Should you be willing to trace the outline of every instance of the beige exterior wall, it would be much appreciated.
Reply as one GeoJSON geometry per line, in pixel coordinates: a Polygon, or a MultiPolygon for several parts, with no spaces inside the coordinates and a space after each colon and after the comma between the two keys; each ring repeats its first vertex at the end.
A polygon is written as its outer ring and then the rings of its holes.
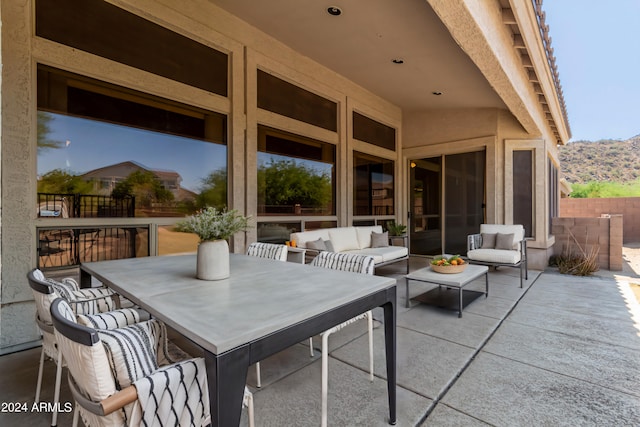
{"type": "MultiPolygon", "coordinates": [[[[1,138],[2,158],[11,160],[2,162],[2,289],[0,353],[18,349],[39,339],[35,325],[32,298],[25,274],[36,265],[36,227],[60,225],[59,220],[36,218],[35,202],[36,186],[36,65],[40,63],[151,94],[228,115],[229,125],[230,206],[250,215],[256,216],[256,169],[257,125],[262,124],[337,145],[338,176],[337,215],[330,218],[344,225],[351,222],[351,173],[353,149],[395,160],[397,174],[403,173],[400,150],[402,113],[399,108],[293,50],[204,0],[186,2],[177,9],[173,0],[113,1],[116,5],[209,46],[228,53],[230,60],[230,92],[226,98],[50,41],[34,37],[32,1],[4,0],[0,5],[2,53],[2,115],[1,138]],[[258,109],[256,105],[256,68],[261,69],[338,103],[339,125],[336,133],[258,109]],[[356,110],[397,130],[398,148],[396,152],[382,149],[351,138],[351,110],[356,110]]],[[[174,220],[135,218],[126,223],[151,224],[151,231],[174,220]]],[[[398,181],[396,205],[400,213],[406,187],[398,181]]],[[[233,251],[243,252],[246,244],[242,233],[235,239],[233,251]]],[[[256,240],[255,227],[247,236],[248,241],[256,240]]],[[[151,235],[152,244],[157,245],[155,236],[151,235]]]]}
{"type": "MultiPolygon", "coordinates": [[[[536,230],[546,225],[547,184],[546,157],[557,160],[555,141],[508,32],[502,22],[499,2],[428,0],[456,41],[475,63],[509,109],[459,109],[404,112],[398,107],[295,51],[206,0],[193,0],[177,3],[173,0],[106,0],[120,7],[199,42],[229,54],[229,97],[221,97],[199,89],[34,36],[33,0],[4,0],[0,3],[1,81],[0,129],[2,234],[1,258],[0,354],[30,345],[38,339],[31,293],[26,280],[26,273],[37,264],[37,226],[61,226],[60,219],[36,218],[36,68],[39,63],[227,115],[229,132],[228,145],[229,194],[230,206],[250,215],[256,215],[257,129],[261,124],[337,145],[337,210],[335,216],[314,218],[336,220],[341,226],[352,222],[353,149],[395,161],[396,175],[396,220],[405,222],[404,214],[408,209],[408,159],[486,149],[487,169],[487,221],[501,223],[508,219],[510,186],[508,148],[531,145],[536,151],[536,207],[536,230]],[[256,104],[256,74],[258,68],[336,102],[338,106],[338,131],[332,132],[259,109],[256,104]],[[386,150],[351,138],[352,110],[397,129],[397,151],[386,150]]],[[[543,87],[547,93],[553,94],[543,51],[535,44],[539,37],[535,24],[522,28],[543,87]]],[[[172,219],[126,219],[126,224],[150,225],[151,255],[157,251],[156,229],[160,225],[172,224],[172,219]]],[[[524,24],[536,23],[531,5],[513,1],[515,13],[524,24]]],[[[257,239],[254,228],[245,239],[242,233],[234,241],[234,252],[243,252],[247,242],[257,239]]],[[[531,248],[546,254],[553,243],[553,238],[537,237],[531,248]]],[[[551,114],[558,118],[557,100],[550,99],[551,114]]],[[[109,219],[101,224],[121,225],[124,219],[109,219]]],[[[288,220],[292,217],[269,217],[271,221],[288,220]]]]}

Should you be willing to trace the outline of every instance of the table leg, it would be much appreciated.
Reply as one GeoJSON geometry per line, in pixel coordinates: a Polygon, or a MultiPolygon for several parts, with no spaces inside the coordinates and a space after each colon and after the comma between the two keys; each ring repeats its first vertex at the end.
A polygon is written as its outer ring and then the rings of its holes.
{"type": "Polygon", "coordinates": [[[462,317],[463,303],[463,288],[461,285],[458,289],[459,293],[459,313],[458,317],[460,318],[462,317]]]}
{"type": "Polygon", "coordinates": [[[92,276],[88,273],[82,269],[80,269],[80,284],[79,284],[81,288],[91,288],[92,286],[92,276]]]}
{"type": "Polygon", "coordinates": [[[488,297],[489,288],[488,271],[488,269],[486,273],[485,271],[485,284],[486,288],[485,297],[488,297]]]}
{"type": "Polygon", "coordinates": [[[405,278],[406,284],[406,308],[410,308],[410,304],[409,287],[409,280],[411,280],[407,278],[406,280],[405,278]]]}
{"type": "Polygon", "coordinates": [[[249,364],[249,347],[246,345],[220,355],[215,355],[205,350],[205,358],[210,401],[211,421],[213,426],[237,426],[240,422],[244,392],[249,364]]]}
{"type": "Polygon", "coordinates": [[[396,425],[396,288],[394,287],[387,292],[392,293],[391,297],[387,303],[382,306],[384,311],[385,342],[387,377],[389,412],[389,424],[396,425]]]}

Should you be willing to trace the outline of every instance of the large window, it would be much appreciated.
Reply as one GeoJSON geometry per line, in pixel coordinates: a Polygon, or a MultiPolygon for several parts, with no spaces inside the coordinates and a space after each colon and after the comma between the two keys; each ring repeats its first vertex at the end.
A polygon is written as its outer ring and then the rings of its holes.
{"type": "Polygon", "coordinates": [[[318,216],[335,215],[335,171],[336,151],[333,145],[260,126],[258,140],[258,168],[257,173],[258,215],[279,215],[318,216]]]}
{"type": "Polygon", "coordinates": [[[533,188],[534,182],[533,167],[534,169],[533,158],[533,150],[513,150],[513,224],[523,224],[525,231],[525,237],[533,237],[533,225],[534,195],[533,188]]]}
{"type": "Polygon", "coordinates": [[[394,161],[385,159],[358,152],[354,152],[353,161],[353,184],[354,186],[353,191],[354,215],[358,216],[371,215],[394,215],[394,161]]]}
{"type": "Polygon", "coordinates": [[[152,217],[185,216],[204,206],[227,206],[227,177],[226,116],[47,67],[38,66],[38,156],[37,163],[38,185],[38,215],[64,217],[152,217]]]}

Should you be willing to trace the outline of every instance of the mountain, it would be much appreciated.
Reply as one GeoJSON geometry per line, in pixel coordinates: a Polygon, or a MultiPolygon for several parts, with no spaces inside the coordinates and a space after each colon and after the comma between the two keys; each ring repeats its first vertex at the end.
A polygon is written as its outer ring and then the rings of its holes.
{"type": "Polygon", "coordinates": [[[617,140],[581,141],[575,141],[559,147],[561,170],[569,183],[586,183],[590,181],[607,181],[621,183],[626,183],[634,181],[640,178],[640,134],[625,141],[617,140]]]}

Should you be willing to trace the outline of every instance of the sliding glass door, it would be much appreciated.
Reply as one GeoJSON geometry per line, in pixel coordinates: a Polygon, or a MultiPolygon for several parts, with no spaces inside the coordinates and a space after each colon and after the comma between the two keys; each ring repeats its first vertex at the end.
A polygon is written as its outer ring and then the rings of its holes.
{"type": "Polygon", "coordinates": [[[415,160],[411,160],[410,187],[410,231],[411,253],[421,255],[436,255],[442,253],[466,255],[466,237],[470,234],[477,233],[485,215],[485,151],[474,152],[441,156],[415,160]]]}

